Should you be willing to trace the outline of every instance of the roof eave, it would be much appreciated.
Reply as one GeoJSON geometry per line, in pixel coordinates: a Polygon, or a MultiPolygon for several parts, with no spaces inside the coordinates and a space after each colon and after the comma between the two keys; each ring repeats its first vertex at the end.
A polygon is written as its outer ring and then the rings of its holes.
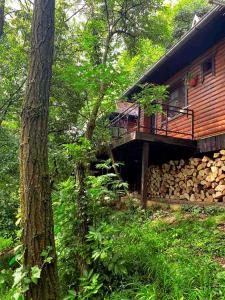
{"type": "Polygon", "coordinates": [[[157,70],[157,68],[161,66],[164,62],[166,62],[168,58],[174,54],[180,48],[191,38],[196,34],[196,32],[210,22],[211,20],[217,12],[221,10],[222,8],[221,6],[217,5],[204,16],[200,21],[183,36],[180,40],[165,53],[161,58],[141,76],[139,80],[138,80],[129,88],[127,90],[123,95],[122,98],[127,97],[136,89],[138,85],[142,84],[145,80],[147,76],[148,78],[153,72],[157,70]]]}

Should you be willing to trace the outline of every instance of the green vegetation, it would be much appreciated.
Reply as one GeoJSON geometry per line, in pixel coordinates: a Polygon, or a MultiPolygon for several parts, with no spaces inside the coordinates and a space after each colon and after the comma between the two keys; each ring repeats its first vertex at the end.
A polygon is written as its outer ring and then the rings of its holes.
{"type": "MultiPolygon", "coordinates": [[[[99,153],[107,154],[110,137],[108,126],[108,115],[115,111],[116,102],[127,87],[140,77],[146,69],[157,61],[171,44],[175,42],[189,29],[195,12],[201,16],[210,9],[206,1],[192,1],[180,0],[174,7],[161,0],[129,1],[124,0],[88,1],[56,0],[55,49],[49,110],[48,133],[46,125],[45,132],[48,139],[50,185],[49,190],[53,204],[54,222],[54,234],[58,259],[58,269],[62,299],[67,300],[103,299],[108,300],[126,300],[131,299],[154,300],[221,300],[225,299],[224,262],[225,257],[224,230],[225,215],[223,210],[194,208],[187,206],[179,213],[151,209],[143,212],[131,202],[126,210],[118,199],[127,194],[129,186],[121,180],[118,171],[121,165],[112,163],[112,159],[99,162],[97,158],[99,153]],[[94,169],[96,176],[92,176],[91,167],[94,169]]],[[[5,6],[4,32],[0,38],[0,159],[1,163],[0,180],[0,300],[28,300],[24,297],[32,282],[34,289],[41,276],[43,267],[49,267],[54,259],[51,255],[53,247],[49,246],[35,255],[42,258],[40,265],[25,266],[24,252],[21,243],[22,230],[20,226],[22,214],[18,213],[19,201],[19,142],[21,129],[20,119],[27,75],[31,33],[30,27],[33,8],[32,1],[0,1],[0,7],[5,6]],[[13,246],[17,249],[15,254],[12,250],[13,246]]],[[[167,90],[165,86],[146,85],[136,99],[150,114],[161,110],[161,106],[153,103],[155,99],[167,99],[167,90]]],[[[32,175],[32,165],[38,157],[34,156],[30,161],[30,168],[32,175]]],[[[47,211],[45,221],[49,216],[47,206],[42,205],[47,211]]],[[[38,109],[33,118],[38,117],[38,109]]]]}
{"type": "Polygon", "coordinates": [[[196,15],[200,18],[202,18],[210,9],[212,7],[207,0],[191,0],[193,1],[185,0],[181,0],[179,1],[178,1],[174,8],[174,16],[173,20],[174,24],[173,31],[172,36],[173,34],[173,40],[177,41],[189,30],[190,30],[195,14],[196,15]]]}
{"type": "MultiPolygon", "coordinates": [[[[126,211],[112,213],[97,227],[91,228],[88,237],[89,245],[91,249],[92,257],[89,263],[92,271],[82,277],[81,284],[83,291],[79,295],[78,299],[128,300],[133,299],[147,300],[152,299],[183,299],[192,300],[225,299],[225,273],[223,264],[225,260],[225,234],[224,229],[225,215],[224,211],[211,210],[186,212],[188,207],[184,207],[184,212],[176,212],[157,210],[150,210],[145,213],[132,206],[126,211]]],[[[63,261],[64,267],[60,266],[60,276],[62,285],[66,284],[65,272],[70,272],[70,263],[66,269],[63,261]]],[[[71,289],[67,299],[74,299],[75,291],[71,289]]]]}
{"type": "Polygon", "coordinates": [[[8,248],[12,245],[12,239],[5,239],[1,237],[0,238],[0,251],[3,251],[8,248]]]}

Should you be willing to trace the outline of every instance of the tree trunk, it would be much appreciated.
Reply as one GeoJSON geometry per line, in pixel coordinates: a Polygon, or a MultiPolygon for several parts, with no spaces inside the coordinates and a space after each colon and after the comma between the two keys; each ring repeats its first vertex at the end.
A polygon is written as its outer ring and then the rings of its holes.
{"type": "Polygon", "coordinates": [[[96,121],[98,114],[103,98],[104,97],[99,97],[96,101],[93,108],[89,121],[88,121],[85,133],[85,138],[90,141],[92,141],[94,132],[96,125],[96,121]]]}
{"type": "MultiPolygon", "coordinates": [[[[77,203],[78,215],[80,225],[78,229],[78,233],[80,240],[83,245],[86,243],[86,236],[88,233],[88,228],[92,220],[88,220],[87,211],[87,200],[85,196],[85,182],[86,178],[90,171],[83,161],[80,161],[76,168],[76,180],[78,187],[77,203]]],[[[106,87],[101,83],[99,96],[96,100],[94,104],[93,108],[91,112],[91,115],[87,124],[85,132],[85,138],[91,142],[92,142],[97,118],[102,102],[104,98],[105,90],[106,87]]],[[[101,64],[101,63],[105,65],[106,63],[109,47],[111,35],[106,38],[105,50],[103,54],[102,60],[100,56],[100,51],[98,43],[94,45],[94,50],[91,54],[92,58],[92,62],[97,65],[101,64]]],[[[84,260],[80,255],[79,259],[79,263],[80,275],[82,276],[85,270],[86,270],[86,266],[84,260]]],[[[96,37],[96,31],[93,29],[92,35],[96,37]]],[[[94,20],[94,12],[92,6],[92,17],[94,20]]]]}
{"type": "Polygon", "coordinates": [[[4,13],[5,5],[5,0],[0,0],[0,38],[1,38],[4,32],[4,27],[5,17],[4,13]]]}
{"type": "Polygon", "coordinates": [[[56,261],[56,255],[53,228],[53,218],[48,167],[48,120],[49,102],[50,84],[52,73],[52,68],[54,41],[54,20],[55,0],[35,0],[32,24],[32,33],[31,56],[28,79],[22,113],[20,167],[20,171],[21,179],[20,184],[22,217],[24,253],[24,266],[29,269],[33,266],[39,266],[41,269],[41,277],[36,284],[30,284],[29,291],[25,294],[25,299],[40,300],[59,299],[58,286],[58,281],[56,261]],[[51,263],[44,263],[41,254],[43,250],[50,250],[49,256],[53,258],[51,263]]]}

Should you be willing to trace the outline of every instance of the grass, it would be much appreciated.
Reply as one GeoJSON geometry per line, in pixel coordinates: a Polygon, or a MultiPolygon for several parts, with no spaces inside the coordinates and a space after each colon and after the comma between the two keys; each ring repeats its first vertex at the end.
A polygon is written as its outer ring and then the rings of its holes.
{"type": "MultiPolygon", "coordinates": [[[[216,211],[204,211],[197,209],[186,208],[183,212],[160,211],[144,213],[131,211],[125,212],[118,212],[110,219],[109,224],[113,229],[106,232],[102,239],[104,250],[103,260],[104,264],[100,262],[96,269],[101,276],[101,280],[105,285],[100,296],[93,296],[87,299],[110,300],[220,300],[225,300],[225,270],[223,264],[225,260],[225,213],[216,211]],[[109,263],[114,263],[117,268],[117,272],[109,272],[109,263]],[[122,264],[126,272],[120,273],[118,264],[122,264]]],[[[12,281],[12,273],[10,269],[0,273],[0,300],[6,300],[13,299],[13,293],[8,283],[12,281]]],[[[0,249],[4,249],[11,245],[11,241],[0,238],[0,249]]]]}
{"type": "Polygon", "coordinates": [[[114,242],[114,247],[120,254],[125,263],[128,274],[121,279],[121,288],[104,299],[117,300],[135,299],[146,300],[157,299],[170,300],[197,300],[225,299],[225,273],[224,266],[217,262],[225,259],[225,234],[220,224],[225,224],[225,213],[220,213],[211,217],[204,214],[195,212],[188,213],[176,213],[160,212],[155,214],[153,219],[143,221],[138,224],[133,219],[120,229],[122,233],[114,242]]]}

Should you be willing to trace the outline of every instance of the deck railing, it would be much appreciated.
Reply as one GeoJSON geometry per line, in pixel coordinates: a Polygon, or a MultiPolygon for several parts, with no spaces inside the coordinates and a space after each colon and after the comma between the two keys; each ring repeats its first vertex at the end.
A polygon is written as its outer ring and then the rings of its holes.
{"type": "Polygon", "coordinates": [[[111,130],[113,139],[117,139],[121,138],[125,135],[134,131],[141,132],[158,135],[163,135],[177,137],[187,139],[194,139],[194,111],[188,108],[189,107],[183,108],[167,104],[162,104],[162,113],[157,113],[154,115],[149,116],[145,114],[138,104],[134,103],[134,104],[118,115],[111,120],[110,125],[111,130]]]}

